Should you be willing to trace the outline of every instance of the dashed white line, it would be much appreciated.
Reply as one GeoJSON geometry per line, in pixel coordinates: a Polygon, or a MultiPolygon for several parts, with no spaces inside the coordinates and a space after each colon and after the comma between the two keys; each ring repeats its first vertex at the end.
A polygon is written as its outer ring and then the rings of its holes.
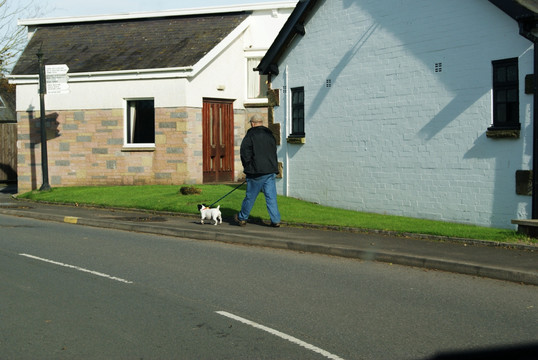
{"type": "Polygon", "coordinates": [[[106,274],[90,270],[84,268],[55,261],[38,257],[37,256],[21,253],[20,256],[22,256],[33,259],[52,264],[73,269],[91,274],[102,277],[117,281],[128,284],[132,284],[134,282],[106,274]]]}
{"type": "Polygon", "coordinates": [[[292,336],[286,334],[274,329],[265,326],[224,311],[217,311],[216,313],[229,318],[235,320],[253,327],[264,331],[281,338],[291,342],[307,349],[317,353],[329,359],[336,360],[343,360],[342,358],[315,346],[305,342],[292,336]]]}

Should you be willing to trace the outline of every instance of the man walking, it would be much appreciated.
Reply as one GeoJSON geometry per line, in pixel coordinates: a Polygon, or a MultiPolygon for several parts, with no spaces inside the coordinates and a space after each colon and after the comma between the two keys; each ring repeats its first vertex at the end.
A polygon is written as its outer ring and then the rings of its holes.
{"type": "Polygon", "coordinates": [[[236,222],[241,226],[245,226],[250,213],[257,197],[261,190],[264,193],[268,212],[271,220],[271,226],[279,228],[281,220],[277,202],[277,197],[275,180],[276,176],[279,172],[276,150],[276,141],[272,132],[267,127],[263,126],[262,118],[258,115],[253,115],[250,120],[251,127],[247,132],[241,144],[240,151],[241,159],[246,176],[247,186],[246,194],[242,204],[241,211],[235,215],[236,222]]]}

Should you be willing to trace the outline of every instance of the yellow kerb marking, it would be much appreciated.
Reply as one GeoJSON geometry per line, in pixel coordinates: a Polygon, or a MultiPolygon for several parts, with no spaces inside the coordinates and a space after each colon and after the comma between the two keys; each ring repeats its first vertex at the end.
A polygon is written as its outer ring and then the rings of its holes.
{"type": "Polygon", "coordinates": [[[66,216],[64,218],[64,222],[66,223],[77,224],[78,220],[78,217],[66,216]]]}

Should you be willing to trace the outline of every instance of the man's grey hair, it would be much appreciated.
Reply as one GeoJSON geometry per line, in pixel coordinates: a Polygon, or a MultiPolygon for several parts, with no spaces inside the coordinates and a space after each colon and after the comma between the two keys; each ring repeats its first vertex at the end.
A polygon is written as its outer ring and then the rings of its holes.
{"type": "Polygon", "coordinates": [[[263,123],[263,118],[258,114],[253,115],[250,119],[250,122],[253,123],[263,123]]]}

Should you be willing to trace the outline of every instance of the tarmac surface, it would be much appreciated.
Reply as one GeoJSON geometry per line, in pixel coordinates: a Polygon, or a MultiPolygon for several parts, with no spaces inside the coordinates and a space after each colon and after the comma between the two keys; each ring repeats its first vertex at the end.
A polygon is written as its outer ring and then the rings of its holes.
{"type": "Polygon", "coordinates": [[[365,261],[375,261],[463,274],[538,286],[538,246],[530,245],[518,245],[476,240],[446,238],[412,234],[399,235],[386,232],[363,232],[356,229],[341,230],[320,228],[309,226],[300,227],[283,225],[278,229],[259,223],[249,223],[243,227],[237,226],[232,219],[224,219],[222,224],[215,226],[206,221],[201,225],[199,217],[170,213],[133,210],[50,204],[15,199],[16,186],[0,184],[0,214],[21,217],[89,226],[201,240],[283,249],[359,259],[365,261]]]}

